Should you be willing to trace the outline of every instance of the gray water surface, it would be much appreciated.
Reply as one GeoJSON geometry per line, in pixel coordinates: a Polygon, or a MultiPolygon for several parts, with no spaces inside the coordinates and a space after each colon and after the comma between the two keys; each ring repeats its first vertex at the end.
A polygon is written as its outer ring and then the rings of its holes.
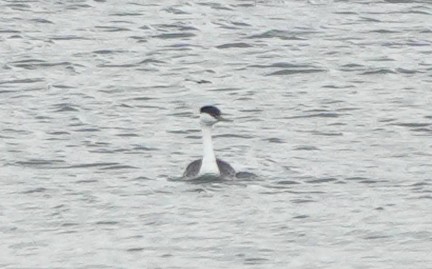
{"type": "Polygon", "coordinates": [[[432,268],[432,227],[432,5],[431,1],[377,0],[348,1],[300,0],[96,1],[0,1],[0,268],[361,268],[432,268]],[[259,178],[234,181],[188,182],[176,180],[190,161],[200,157],[201,141],[197,113],[200,106],[208,103],[217,105],[233,122],[218,124],[213,132],[217,155],[238,170],[256,173],[259,178]]]}

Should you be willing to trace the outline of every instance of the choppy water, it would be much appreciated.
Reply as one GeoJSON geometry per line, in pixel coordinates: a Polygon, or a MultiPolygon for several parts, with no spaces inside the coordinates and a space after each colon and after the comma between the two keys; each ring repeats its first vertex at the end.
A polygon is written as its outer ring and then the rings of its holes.
{"type": "Polygon", "coordinates": [[[260,0],[196,1],[0,1],[0,36],[0,268],[391,268],[430,268],[432,241],[432,88],[432,4],[429,0],[295,1],[260,0]],[[235,122],[220,124],[215,130],[215,145],[218,155],[239,170],[259,174],[258,179],[232,182],[191,183],[172,180],[181,175],[188,162],[200,156],[201,144],[196,113],[200,105],[215,103],[235,122]]]}

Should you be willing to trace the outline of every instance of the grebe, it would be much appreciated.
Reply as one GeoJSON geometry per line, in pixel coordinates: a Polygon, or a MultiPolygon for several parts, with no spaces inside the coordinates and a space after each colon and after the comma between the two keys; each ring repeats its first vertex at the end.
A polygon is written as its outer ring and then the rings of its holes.
{"type": "Polygon", "coordinates": [[[209,174],[210,175],[226,177],[234,177],[236,174],[235,170],[226,162],[222,160],[216,158],[213,148],[211,132],[213,125],[220,121],[230,121],[221,117],[221,111],[217,107],[213,106],[203,106],[200,110],[200,123],[202,131],[203,143],[203,158],[194,161],[189,164],[184,172],[183,177],[193,178],[195,177],[209,174]]]}

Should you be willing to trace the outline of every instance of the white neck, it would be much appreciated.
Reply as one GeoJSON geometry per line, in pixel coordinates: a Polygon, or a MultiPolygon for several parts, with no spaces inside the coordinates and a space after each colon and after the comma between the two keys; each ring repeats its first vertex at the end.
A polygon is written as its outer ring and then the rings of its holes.
{"type": "Polygon", "coordinates": [[[213,148],[212,138],[211,135],[211,128],[213,127],[206,125],[202,124],[203,146],[203,157],[201,167],[199,173],[199,175],[209,174],[220,175],[220,172],[217,164],[216,159],[213,148]]]}

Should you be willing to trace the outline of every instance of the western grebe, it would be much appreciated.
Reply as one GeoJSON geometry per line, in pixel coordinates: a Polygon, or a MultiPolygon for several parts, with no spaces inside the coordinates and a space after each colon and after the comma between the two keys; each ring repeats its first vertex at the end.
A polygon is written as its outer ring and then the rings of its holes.
{"type": "Polygon", "coordinates": [[[235,170],[226,162],[216,158],[213,147],[211,132],[213,125],[220,121],[228,121],[221,116],[221,111],[214,106],[203,106],[200,110],[200,123],[202,131],[203,143],[203,158],[194,161],[189,164],[186,169],[183,175],[185,177],[191,178],[208,174],[217,176],[228,177],[234,177],[236,174],[235,170]]]}

